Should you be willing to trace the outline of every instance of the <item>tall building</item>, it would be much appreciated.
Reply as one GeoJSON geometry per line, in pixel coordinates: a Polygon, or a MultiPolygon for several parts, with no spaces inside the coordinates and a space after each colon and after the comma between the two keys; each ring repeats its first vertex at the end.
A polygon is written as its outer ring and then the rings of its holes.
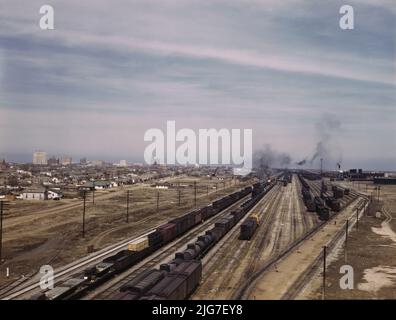
{"type": "Polygon", "coordinates": [[[127,161],[125,160],[121,160],[119,164],[119,166],[123,167],[127,167],[128,165],[127,161]]]}
{"type": "Polygon", "coordinates": [[[72,163],[72,157],[68,156],[63,156],[62,159],[62,165],[71,165],[72,163]]]}
{"type": "Polygon", "coordinates": [[[38,151],[33,153],[33,164],[38,165],[47,165],[47,153],[42,151],[38,151]]]}

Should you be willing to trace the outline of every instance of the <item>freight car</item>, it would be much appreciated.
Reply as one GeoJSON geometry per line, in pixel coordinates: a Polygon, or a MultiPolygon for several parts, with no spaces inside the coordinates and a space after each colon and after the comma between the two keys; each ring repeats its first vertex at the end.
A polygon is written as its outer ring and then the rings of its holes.
{"type": "Polygon", "coordinates": [[[313,200],[312,199],[310,200],[306,200],[305,203],[306,207],[308,212],[315,212],[316,210],[316,206],[313,200]]]}
{"type": "Polygon", "coordinates": [[[258,226],[258,222],[256,218],[252,217],[248,217],[241,225],[240,230],[240,234],[239,239],[242,240],[250,240],[258,226]]]}
{"type": "Polygon", "coordinates": [[[324,220],[325,221],[329,220],[330,214],[329,209],[324,206],[317,206],[317,213],[319,217],[320,220],[324,220]]]}
{"type": "Polygon", "coordinates": [[[153,288],[155,284],[162,280],[166,276],[166,272],[162,270],[150,269],[142,273],[134,279],[129,282],[121,287],[120,290],[122,292],[127,292],[135,294],[135,296],[141,296],[147,293],[151,289],[153,288]]]}
{"type": "Polygon", "coordinates": [[[322,193],[327,192],[328,189],[327,186],[323,180],[322,179],[321,186],[321,191],[322,193]]]}
{"type": "Polygon", "coordinates": [[[172,271],[168,274],[152,288],[148,291],[146,295],[141,298],[145,300],[149,299],[150,300],[156,297],[168,300],[183,300],[189,297],[194,290],[199,284],[202,274],[202,265],[201,261],[192,260],[194,261],[184,262],[179,265],[172,271]]]}
{"type": "Polygon", "coordinates": [[[298,175],[299,180],[302,185],[302,187],[309,190],[310,188],[308,184],[302,176],[303,175],[298,175]]]}
{"type": "Polygon", "coordinates": [[[309,189],[303,188],[302,189],[302,194],[304,202],[308,200],[312,200],[313,196],[312,198],[312,194],[309,189]]]}
{"type": "Polygon", "coordinates": [[[342,209],[341,208],[340,202],[333,197],[326,197],[325,200],[326,205],[333,211],[338,212],[342,209]]]}
{"type": "Polygon", "coordinates": [[[338,199],[343,197],[344,195],[344,190],[336,186],[332,186],[334,187],[332,189],[334,198],[338,199]]]}

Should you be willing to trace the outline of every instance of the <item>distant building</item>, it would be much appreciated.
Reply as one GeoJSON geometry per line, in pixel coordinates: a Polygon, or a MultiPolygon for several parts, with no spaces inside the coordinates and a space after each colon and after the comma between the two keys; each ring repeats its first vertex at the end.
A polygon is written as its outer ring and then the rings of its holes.
{"type": "Polygon", "coordinates": [[[86,165],[87,163],[87,159],[85,158],[81,158],[80,161],[81,166],[82,165],[86,165]]]}
{"type": "Polygon", "coordinates": [[[105,189],[110,188],[117,185],[115,185],[109,181],[105,181],[99,180],[101,181],[96,181],[92,182],[92,181],[87,182],[80,186],[80,189],[85,190],[101,190],[105,189]]]}
{"type": "Polygon", "coordinates": [[[59,165],[59,159],[53,156],[52,157],[48,159],[47,164],[51,166],[59,165]]]}
{"type": "Polygon", "coordinates": [[[33,153],[33,164],[38,165],[47,165],[47,154],[46,152],[38,151],[33,153]]]}
{"type": "Polygon", "coordinates": [[[72,157],[68,156],[63,156],[62,159],[62,165],[71,165],[72,163],[72,157]]]}
{"type": "Polygon", "coordinates": [[[92,163],[92,165],[97,166],[103,166],[104,165],[104,161],[100,160],[93,160],[92,163]]]}
{"type": "Polygon", "coordinates": [[[373,180],[374,184],[383,184],[396,185],[396,178],[390,177],[384,178],[386,177],[375,177],[373,180]]]}
{"type": "Polygon", "coordinates": [[[9,166],[7,162],[3,159],[4,160],[0,161],[0,169],[3,170],[8,168],[9,166]]]}
{"type": "Polygon", "coordinates": [[[63,194],[58,190],[44,189],[43,187],[42,189],[38,188],[39,189],[33,189],[27,190],[21,193],[19,197],[17,197],[18,199],[27,200],[48,200],[52,199],[53,200],[57,200],[63,198],[63,194]]]}
{"type": "Polygon", "coordinates": [[[125,160],[121,160],[119,164],[119,166],[123,167],[127,167],[128,165],[127,161],[125,160]]]}

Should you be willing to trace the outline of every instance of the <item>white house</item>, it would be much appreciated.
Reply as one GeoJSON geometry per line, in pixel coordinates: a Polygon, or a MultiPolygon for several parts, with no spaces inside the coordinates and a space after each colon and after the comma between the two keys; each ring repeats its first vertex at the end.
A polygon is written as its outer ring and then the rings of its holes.
{"type": "Polygon", "coordinates": [[[17,197],[18,199],[27,200],[58,200],[62,198],[63,198],[63,194],[59,190],[55,190],[47,189],[49,190],[41,189],[33,189],[31,190],[27,190],[23,192],[17,197]]]}

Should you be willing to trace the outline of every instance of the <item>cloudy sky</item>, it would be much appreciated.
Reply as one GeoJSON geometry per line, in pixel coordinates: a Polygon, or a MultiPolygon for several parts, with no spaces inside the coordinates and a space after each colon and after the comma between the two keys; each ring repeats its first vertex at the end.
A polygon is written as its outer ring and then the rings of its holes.
{"type": "Polygon", "coordinates": [[[339,29],[339,10],[345,1],[248,0],[160,0],[68,1],[0,0],[0,158],[31,162],[31,152],[42,149],[51,154],[69,154],[76,158],[82,157],[118,160],[142,161],[145,145],[143,135],[148,128],[165,128],[166,120],[176,120],[176,128],[252,128],[255,150],[269,144],[273,150],[290,153],[293,162],[312,157],[318,143],[324,139],[328,153],[327,166],[333,170],[337,161],[342,161],[344,168],[357,167],[396,170],[395,52],[396,12],[394,0],[348,0],[355,12],[355,30],[339,29]],[[39,25],[39,7],[44,4],[53,5],[55,12],[55,30],[40,30],[39,25]],[[337,123],[331,129],[328,123],[337,123]]]}

